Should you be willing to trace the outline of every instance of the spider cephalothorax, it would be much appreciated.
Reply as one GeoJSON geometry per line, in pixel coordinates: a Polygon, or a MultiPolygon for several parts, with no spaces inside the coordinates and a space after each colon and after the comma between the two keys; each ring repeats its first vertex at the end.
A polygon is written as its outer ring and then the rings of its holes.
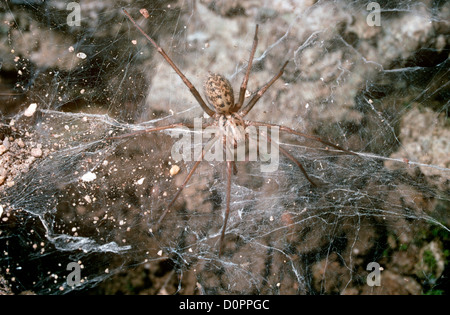
{"type": "Polygon", "coordinates": [[[236,113],[231,113],[229,114],[223,114],[219,115],[218,122],[219,134],[227,138],[232,138],[227,141],[232,140],[233,146],[245,139],[245,135],[246,133],[244,120],[236,113]]]}

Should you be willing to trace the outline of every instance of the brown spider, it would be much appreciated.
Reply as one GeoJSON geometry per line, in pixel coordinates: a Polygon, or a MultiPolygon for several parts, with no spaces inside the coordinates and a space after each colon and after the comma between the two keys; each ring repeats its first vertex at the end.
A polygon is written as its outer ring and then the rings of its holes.
{"type": "MultiPolygon", "coordinates": [[[[268,123],[244,120],[243,119],[268,89],[283,73],[288,61],[284,63],[279,72],[254,95],[247,104],[243,107],[247,85],[258,41],[257,34],[259,25],[256,25],[255,34],[246,72],[240,88],[238,101],[234,103],[234,94],[230,82],[222,75],[210,73],[205,83],[205,93],[208,101],[214,107],[214,111],[207,105],[197,90],[179,69],[161,47],[151,38],[147,35],[125,9],[122,10],[134,25],[157,50],[170,65],[183,81],[202,108],[213,121],[207,124],[203,124],[202,129],[210,126],[217,127],[219,133],[214,137],[213,142],[221,138],[225,151],[227,141],[235,146],[246,138],[246,126],[258,126],[275,127],[284,132],[317,141],[346,153],[356,155],[356,153],[343,149],[338,146],[314,136],[308,135],[294,130],[284,126],[268,123]]],[[[226,161],[227,180],[226,193],[226,209],[219,244],[219,257],[222,252],[222,246],[230,210],[231,177],[233,172],[236,176],[237,171],[234,160],[226,161]]],[[[205,154],[209,149],[212,142],[209,142],[204,148],[201,155],[196,161],[180,187],[157,222],[157,230],[165,216],[169,213],[172,206],[193,175],[205,154]]],[[[113,139],[128,137],[143,132],[152,132],[181,127],[193,128],[192,124],[176,123],[170,125],[151,128],[121,136],[109,137],[113,139]]],[[[298,166],[305,177],[313,186],[318,186],[308,175],[302,164],[283,148],[277,146],[280,152],[298,166]]],[[[270,135],[265,135],[266,139],[271,142],[270,135]]]]}

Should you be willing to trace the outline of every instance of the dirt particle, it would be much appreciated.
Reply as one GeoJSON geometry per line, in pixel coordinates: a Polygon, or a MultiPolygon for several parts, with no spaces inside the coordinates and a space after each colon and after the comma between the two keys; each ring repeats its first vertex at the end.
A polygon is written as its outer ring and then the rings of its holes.
{"type": "Polygon", "coordinates": [[[5,145],[1,144],[0,147],[0,155],[3,155],[8,149],[5,145]]]}
{"type": "Polygon", "coordinates": [[[20,148],[24,148],[25,146],[25,144],[21,138],[16,139],[15,141],[20,148]]]}
{"type": "Polygon", "coordinates": [[[42,156],[42,150],[39,148],[35,148],[31,149],[31,155],[36,158],[38,158],[42,156]]]}
{"type": "Polygon", "coordinates": [[[148,16],[150,16],[148,11],[144,8],[142,8],[141,10],[140,8],[140,13],[145,17],[143,18],[147,18],[146,19],[150,17],[148,16]]]}
{"type": "Polygon", "coordinates": [[[84,59],[88,56],[84,53],[82,52],[78,52],[80,53],[77,53],[76,57],[82,59],[84,59]]]}
{"type": "Polygon", "coordinates": [[[180,172],[180,167],[176,165],[173,165],[170,170],[170,172],[169,170],[171,176],[173,176],[177,174],[178,174],[179,170],[180,172]]]}

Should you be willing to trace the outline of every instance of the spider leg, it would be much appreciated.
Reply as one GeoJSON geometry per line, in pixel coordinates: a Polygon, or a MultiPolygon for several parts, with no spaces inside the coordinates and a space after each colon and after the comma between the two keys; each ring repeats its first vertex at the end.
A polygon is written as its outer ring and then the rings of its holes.
{"type": "Polygon", "coordinates": [[[211,149],[212,145],[216,142],[219,137],[217,136],[216,136],[208,142],[205,146],[198,160],[197,160],[192,168],[186,177],[183,183],[179,188],[175,195],[172,199],[167,206],[165,210],[157,222],[155,230],[158,230],[161,223],[167,214],[169,213],[172,206],[175,202],[191,178],[200,163],[203,159],[204,155],[211,149]]]}
{"type": "MultiPolygon", "coordinates": [[[[233,166],[233,174],[236,175],[237,175],[238,171],[236,164],[233,160],[232,162],[233,166]]],[[[229,152],[230,149],[225,145],[227,144],[224,144],[223,147],[223,151],[225,158],[227,155],[227,151],[229,152]]],[[[232,153],[230,153],[230,156],[232,156],[232,153]]]]}
{"type": "Polygon", "coordinates": [[[272,141],[271,137],[268,135],[259,135],[264,137],[271,143],[277,144],[276,145],[280,152],[294,163],[297,165],[302,172],[306,179],[315,187],[319,186],[308,176],[308,175],[306,171],[300,162],[288,152],[284,149],[277,143],[272,141]]]}
{"type": "Polygon", "coordinates": [[[219,257],[221,256],[222,252],[223,242],[225,234],[226,228],[227,223],[230,211],[231,191],[231,180],[232,172],[234,161],[227,161],[227,178],[226,199],[226,208],[223,226],[221,232],[221,234],[219,244],[219,257]]]}
{"type": "MultiPolygon", "coordinates": [[[[191,124],[180,123],[176,123],[176,124],[167,125],[167,126],[156,127],[140,130],[122,135],[116,136],[107,137],[106,140],[112,140],[126,138],[134,136],[145,133],[153,132],[158,131],[169,129],[172,129],[178,127],[186,127],[191,129],[195,127],[191,124]]],[[[203,126],[206,127],[208,126],[203,126]]]]}
{"type": "Polygon", "coordinates": [[[238,114],[242,117],[246,116],[256,103],[262,96],[273,83],[283,74],[284,70],[287,65],[289,61],[286,61],[282,67],[278,74],[277,74],[265,85],[261,88],[260,89],[248,103],[238,114]]]}
{"type": "Polygon", "coordinates": [[[350,151],[340,147],[339,146],[315,136],[314,136],[299,132],[287,127],[275,124],[259,122],[251,121],[245,121],[245,125],[259,126],[274,127],[278,127],[280,131],[283,131],[287,133],[292,134],[299,136],[319,142],[326,145],[330,146],[343,152],[352,155],[360,156],[357,153],[350,151]]]}
{"type": "Polygon", "coordinates": [[[144,36],[157,50],[169,64],[179,76],[183,81],[204,111],[210,116],[213,116],[216,112],[209,108],[197,90],[189,80],[185,76],[170,58],[165,52],[152,38],[148,36],[125,9],[122,9],[128,18],[133,24],[144,36]]]}
{"type": "Polygon", "coordinates": [[[202,160],[197,160],[191,170],[188,174],[183,183],[179,188],[175,195],[172,199],[167,206],[165,210],[157,222],[157,226],[159,227],[159,226],[167,214],[169,213],[172,206],[179,196],[187,184],[197,168],[201,161],[202,160]]]}
{"type": "Polygon", "coordinates": [[[258,31],[258,25],[257,23],[255,30],[253,44],[248,63],[246,73],[240,88],[238,103],[237,102],[232,110],[232,112],[237,112],[242,106],[244,102],[245,94],[247,87],[247,85],[252,66],[253,60],[257,45],[258,41],[257,35],[258,31]]]}

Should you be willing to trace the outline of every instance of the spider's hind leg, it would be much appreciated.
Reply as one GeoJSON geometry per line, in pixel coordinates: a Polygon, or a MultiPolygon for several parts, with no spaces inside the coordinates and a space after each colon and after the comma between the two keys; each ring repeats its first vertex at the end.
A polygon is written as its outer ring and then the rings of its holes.
{"type": "MultiPolygon", "coordinates": [[[[309,176],[302,164],[294,157],[288,152],[276,143],[275,143],[278,149],[283,155],[289,159],[295,164],[297,165],[303,174],[305,178],[309,181],[312,186],[316,187],[320,186],[312,180],[309,176]]],[[[268,135],[263,136],[267,139],[269,143],[273,143],[271,137],[268,135]]]]}
{"type": "Polygon", "coordinates": [[[235,162],[232,163],[233,167],[233,174],[236,175],[237,175],[238,172],[237,167],[235,162]]]}
{"type": "Polygon", "coordinates": [[[223,227],[222,227],[220,239],[219,244],[219,258],[222,254],[223,246],[223,242],[225,234],[227,223],[229,216],[230,211],[231,193],[231,179],[233,167],[235,168],[235,162],[233,161],[227,161],[227,178],[226,199],[226,209],[224,219],[223,227]]]}

